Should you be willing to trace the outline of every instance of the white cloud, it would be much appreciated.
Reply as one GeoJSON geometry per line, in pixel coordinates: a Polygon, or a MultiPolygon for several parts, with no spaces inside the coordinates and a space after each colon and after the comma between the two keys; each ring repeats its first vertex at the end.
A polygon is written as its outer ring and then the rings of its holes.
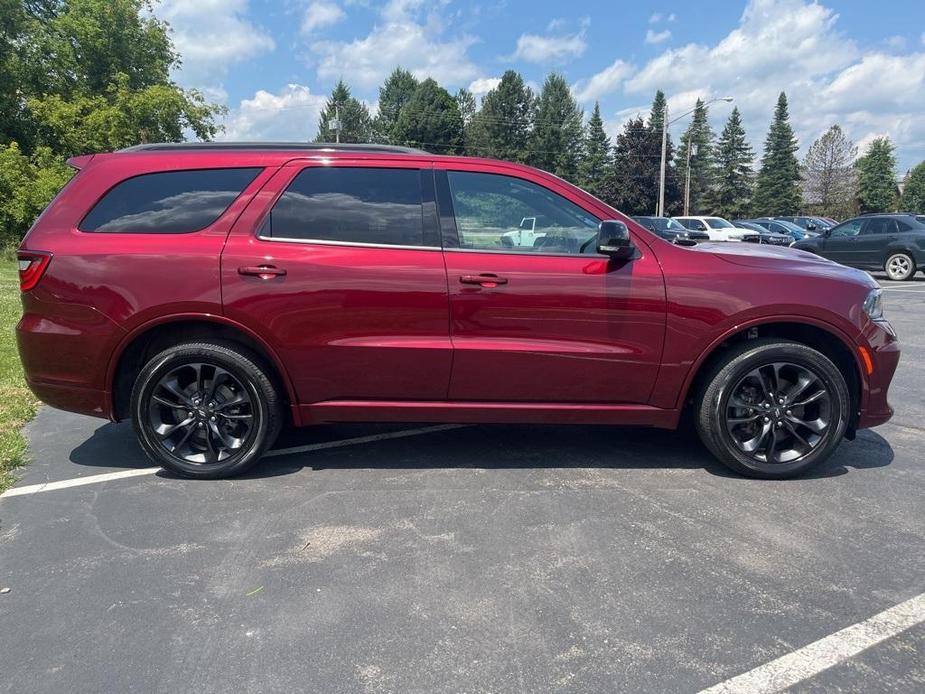
{"type": "Polygon", "coordinates": [[[633,71],[633,66],[618,59],[608,67],[594,75],[589,79],[580,81],[574,85],[573,90],[577,99],[584,103],[591,102],[617,90],[623,82],[633,71]]]}
{"type": "Polygon", "coordinates": [[[467,90],[477,97],[483,96],[500,84],[501,80],[500,78],[480,78],[471,82],[467,90]]]}
{"type": "Polygon", "coordinates": [[[541,63],[545,64],[566,62],[583,54],[587,46],[584,35],[584,30],[574,34],[569,34],[558,36],[541,36],[533,34],[522,34],[518,39],[516,49],[509,60],[520,60],[532,63],[541,63]]]}
{"type": "Polygon", "coordinates": [[[334,2],[327,0],[317,0],[309,2],[305,9],[301,26],[301,30],[304,34],[308,34],[312,33],[318,29],[334,25],[343,20],[347,16],[342,8],[334,2]]]}
{"type": "Polygon", "coordinates": [[[676,19],[676,14],[674,13],[665,14],[660,12],[655,12],[650,16],[649,20],[648,20],[650,24],[654,24],[658,23],[662,21],[670,22],[674,22],[676,19]]]}
{"type": "Polygon", "coordinates": [[[289,84],[276,94],[263,90],[257,91],[252,99],[244,99],[228,116],[225,123],[226,129],[221,139],[235,141],[268,140],[297,141],[309,141],[316,135],[318,119],[326,101],[326,97],[313,94],[307,86],[296,84],[289,84]]]}
{"type": "Polygon", "coordinates": [[[155,14],[170,24],[175,48],[182,57],[182,66],[179,72],[179,79],[185,84],[202,88],[218,88],[231,66],[275,49],[275,42],[268,32],[246,19],[248,12],[248,0],[166,0],[155,7],[155,14]]]}
{"type": "Polygon", "coordinates": [[[666,30],[659,32],[655,32],[649,28],[646,33],[644,41],[646,44],[655,45],[659,44],[667,40],[671,37],[671,30],[666,30]]]}
{"type": "Polygon", "coordinates": [[[392,0],[381,10],[379,22],[366,37],[347,42],[328,41],[316,42],[311,49],[319,56],[318,75],[329,80],[344,77],[353,85],[368,88],[380,84],[396,65],[403,66],[420,78],[431,77],[446,86],[458,86],[476,77],[478,70],[468,57],[467,50],[477,39],[467,36],[445,39],[440,17],[432,12],[421,22],[418,16],[426,4],[421,0],[392,0]]]}

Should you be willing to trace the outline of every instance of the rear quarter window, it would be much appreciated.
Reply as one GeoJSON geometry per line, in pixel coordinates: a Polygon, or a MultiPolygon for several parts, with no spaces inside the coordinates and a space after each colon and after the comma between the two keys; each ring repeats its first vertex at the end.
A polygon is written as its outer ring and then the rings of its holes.
{"type": "Polygon", "coordinates": [[[160,172],[140,175],[121,182],[107,192],[86,215],[78,228],[85,232],[158,233],[187,233],[202,230],[216,221],[239,195],[260,174],[261,168],[227,168],[160,172]]]}

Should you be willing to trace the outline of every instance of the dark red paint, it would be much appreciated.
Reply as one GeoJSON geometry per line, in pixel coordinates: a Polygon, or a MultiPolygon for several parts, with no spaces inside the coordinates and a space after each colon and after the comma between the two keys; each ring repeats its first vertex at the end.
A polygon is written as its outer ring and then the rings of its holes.
{"type": "Polygon", "coordinates": [[[357,152],[201,151],[117,153],[78,158],[83,170],[40,218],[20,247],[27,254],[53,254],[40,278],[23,293],[24,314],[16,333],[29,384],[42,401],[61,408],[115,419],[113,385],[123,351],[167,323],[179,321],[225,325],[257,346],[277,370],[297,424],[332,421],[573,422],[675,426],[697,371],[724,341],[751,327],[782,323],[814,326],[833,336],[854,355],[860,387],[856,426],[876,426],[891,417],[886,392],[900,355],[896,339],[883,323],[870,321],[860,307],[874,283],[867,275],[790,249],[773,250],[729,244],[683,248],[661,240],[605,204],[557,178],[526,167],[489,160],[357,152]],[[255,231],[276,198],[302,167],[339,165],[458,169],[513,175],[552,189],[601,219],[622,219],[630,229],[639,257],[622,264],[597,255],[567,256],[266,241],[255,231]],[[204,231],[177,235],[83,233],[76,226],[93,204],[114,184],[139,173],[213,167],[266,167],[221,217],[204,231]],[[875,369],[867,375],[857,349],[868,349],[875,369]]]}

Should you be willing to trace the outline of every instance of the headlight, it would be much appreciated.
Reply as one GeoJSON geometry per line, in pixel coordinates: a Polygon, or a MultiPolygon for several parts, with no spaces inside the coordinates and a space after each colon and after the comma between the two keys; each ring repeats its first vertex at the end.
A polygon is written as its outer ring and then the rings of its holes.
{"type": "Polygon", "coordinates": [[[863,310],[871,320],[881,320],[883,317],[882,294],[882,289],[876,288],[870,291],[863,304],[863,310]]]}

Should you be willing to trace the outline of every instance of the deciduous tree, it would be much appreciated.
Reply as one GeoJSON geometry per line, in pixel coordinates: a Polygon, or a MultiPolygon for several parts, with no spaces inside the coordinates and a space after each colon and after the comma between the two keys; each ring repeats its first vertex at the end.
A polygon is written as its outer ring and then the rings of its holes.
{"type": "Polygon", "coordinates": [[[504,73],[498,86],[488,92],[483,99],[481,108],[471,121],[471,145],[467,142],[472,154],[518,162],[526,162],[534,119],[535,101],[532,91],[526,85],[520,74],[510,69],[504,73]]]}
{"type": "Polygon", "coordinates": [[[529,162],[534,166],[571,181],[577,180],[579,163],[581,159],[583,139],[582,114],[563,76],[552,72],[546,78],[538,100],[534,130],[531,139],[529,162]]]}
{"type": "Polygon", "coordinates": [[[801,168],[805,200],[815,213],[836,218],[843,218],[850,215],[851,209],[856,191],[857,179],[854,163],[857,156],[857,148],[837,124],[832,126],[812,144],[806,154],[801,168]]]}
{"type": "Polygon", "coordinates": [[[401,111],[396,128],[397,139],[403,144],[418,147],[437,154],[456,154],[460,152],[463,144],[463,123],[456,100],[432,79],[428,78],[419,84],[411,98],[401,111]]]}
{"type": "Polygon", "coordinates": [[[925,215],[925,161],[923,161],[908,173],[905,179],[901,203],[902,210],[925,215]]]}

